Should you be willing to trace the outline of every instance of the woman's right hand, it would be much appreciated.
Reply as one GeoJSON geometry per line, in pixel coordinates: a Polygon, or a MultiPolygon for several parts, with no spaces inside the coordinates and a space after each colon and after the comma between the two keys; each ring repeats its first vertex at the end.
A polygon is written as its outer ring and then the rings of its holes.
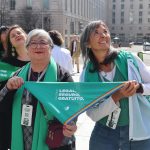
{"type": "Polygon", "coordinates": [[[126,82],[124,87],[117,91],[113,94],[112,95],[112,99],[116,102],[117,102],[122,99],[122,98],[127,97],[134,95],[139,87],[139,83],[137,83],[137,82],[133,80],[134,81],[128,81],[126,82]]]}
{"type": "Polygon", "coordinates": [[[17,76],[14,76],[8,80],[6,84],[7,89],[10,90],[14,90],[20,88],[24,83],[23,79],[22,78],[17,76]]]}

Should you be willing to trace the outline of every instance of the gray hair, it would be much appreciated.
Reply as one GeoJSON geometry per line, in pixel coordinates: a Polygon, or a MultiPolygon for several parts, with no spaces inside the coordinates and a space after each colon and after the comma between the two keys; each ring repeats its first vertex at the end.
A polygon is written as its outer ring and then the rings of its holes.
{"type": "Polygon", "coordinates": [[[88,46],[89,39],[91,35],[98,27],[102,25],[103,26],[107,28],[109,33],[109,30],[107,26],[102,20],[97,20],[99,21],[93,21],[88,24],[84,29],[81,35],[80,40],[80,44],[82,52],[82,56],[85,57],[86,57],[88,49],[90,49],[86,46],[88,46]]]}
{"type": "Polygon", "coordinates": [[[34,29],[28,33],[25,45],[27,46],[25,47],[28,47],[33,37],[36,37],[34,36],[41,38],[39,37],[46,38],[47,39],[51,47],[53,47],[53,42],[51,38],[48,33],[49,32],[44,31],[46,30],[40,29],[34,29]]]}

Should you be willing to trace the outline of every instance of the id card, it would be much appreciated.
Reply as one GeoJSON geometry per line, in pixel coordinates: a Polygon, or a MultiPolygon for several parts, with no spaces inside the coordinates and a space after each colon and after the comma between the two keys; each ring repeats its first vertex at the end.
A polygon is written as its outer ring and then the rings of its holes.
{"type": "Polygon", "coordinates": [[[122,109],[118,108],[114,110],[108,117],[106,125],[111,128],[114,129],[116,128],[118,120],[120,115],[121,110],[122,109]]]}
{"type": "Polygon", "coordinates": [[[21,125],[27,126],[31,126],[32,120],[32,115],[33,107],[34,106],[30,105],[23,104],[22,111],[21,125]]]}

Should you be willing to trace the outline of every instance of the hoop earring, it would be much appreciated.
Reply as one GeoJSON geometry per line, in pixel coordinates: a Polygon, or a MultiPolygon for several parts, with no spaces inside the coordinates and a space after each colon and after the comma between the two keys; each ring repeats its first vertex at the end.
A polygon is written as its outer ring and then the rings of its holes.
{"type": "Polygon", "coordinates": [[[12,56],[15,57],[15,49],[16,48],[12,47],[11,52],[12,56]]]}

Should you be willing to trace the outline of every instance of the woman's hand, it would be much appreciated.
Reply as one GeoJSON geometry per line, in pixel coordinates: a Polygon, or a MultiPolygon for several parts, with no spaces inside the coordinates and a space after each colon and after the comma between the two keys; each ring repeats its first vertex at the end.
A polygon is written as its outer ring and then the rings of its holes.
{"type": "Polygon", "coordinates": [[[6,86],[8,89],[9,90],[14,90],[20,88],[24,82],[22,78],[17,76],[14,76],[8,80],[6,84],[6,86]]]}
{"type": "Polygon", "coordinates": [[[126,82],[124,87],[117,91],[113,94],[112,95],[112,99],[116,102],[117,102],[122,99],[122,98],[131,96],[135,94],[140,85],[140,84],[133,80],[134,81],[130,81],[126,82]]]}
{"type": "Polygon", "coordinates": [[[78,127],[74,124],[69,125],[65,124],[63,127],[63,132],[64,136],[69,137],[70,137],[76,132],[77,128],[78,127]]]}

